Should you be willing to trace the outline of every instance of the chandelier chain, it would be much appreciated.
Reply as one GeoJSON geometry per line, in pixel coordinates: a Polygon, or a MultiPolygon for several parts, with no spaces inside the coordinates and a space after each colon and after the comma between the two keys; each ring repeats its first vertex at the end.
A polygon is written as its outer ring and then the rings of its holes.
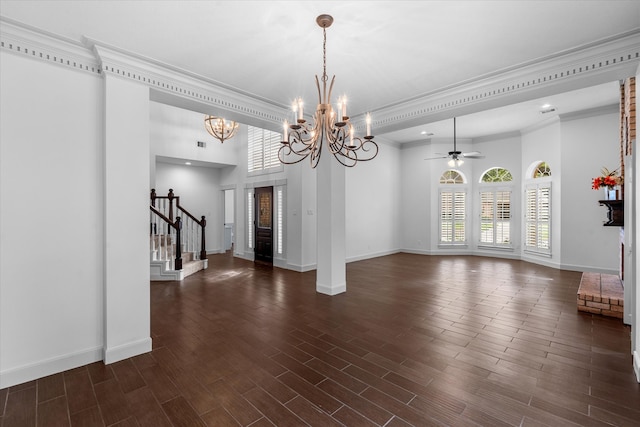
{"type": "Polygon", "coordinates": [[[327,41],[326,34],[326,28],[323,27],[323,72],[322,81],[325,82],[329,79],[326,73],[326,39],[327,41]]]}

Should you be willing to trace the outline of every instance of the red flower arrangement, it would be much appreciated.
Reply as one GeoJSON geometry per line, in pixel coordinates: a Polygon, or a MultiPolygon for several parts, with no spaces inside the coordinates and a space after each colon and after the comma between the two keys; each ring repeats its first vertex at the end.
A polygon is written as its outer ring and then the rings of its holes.
{"type": "Polygon", "coordinates": [[[617,169],[613,171],[609,171],[608,169],[603,167],[602,170],[602,175],[592,179],[592,189],[597,190],[603,187],[607,187],[610,189],[622,184],[623,180],[621,176],[617,175],[617,169]]]}

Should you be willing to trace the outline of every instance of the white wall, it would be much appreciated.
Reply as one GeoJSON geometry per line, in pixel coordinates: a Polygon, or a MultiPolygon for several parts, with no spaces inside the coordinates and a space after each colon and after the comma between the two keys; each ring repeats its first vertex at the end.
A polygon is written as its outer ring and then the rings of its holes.
{"type": "Polygon", "coordinates": [[[400,196],[399,217],[400,227],[400,246],[405,252],[428,253],[430,248],[432,213],[430,207],[430,201],[432,197],[432,186],[426,184],[430,181],[432,163],[438,160],[427,161],[423,159],[431,156],[431,151],[426,143],[402,145],[400,151],[400,186],[399,190],[400,196]]]}
{"type": "Polygon", "coordinates": [[[208,134],[204,126],[204,115],[157,102],[150,102],[150,126],[151,155],[214,163],[221,165],[237,165],[238,159],[234,144],[237,145],[238,137],[227,140],[223,143],[208,134]],[[197,141],[206,142],[206,148],[198,148],[197,141]]]}
{"type": "Polygon", "coordinates": [[[0,52],[0,200],[0,388],[102,359],[103,335],[103,253],[104,200],[102,122],[102,80],[99,76],[0,52]]]}
{"type": "Polygon", "coordinates": [[[400,166],[400,149],[390,144],[380,143],[378,157],[370,161],[358,163],[355,167],[346,169],[346,254],[347,260],[363,259],[398,252],[400,248],[401,235],[400,206],[401,195],[399,190],[401,185],[400,166]]]}
{"type": "Polygon", "coordinates": [[[228,190],[224,192],[225,197],[224,202],[225,209],[224,216],[224,224],[230,224],[234,223],[235,219],[234,207],[235,201],[235,190],[228,190]]]}
{"type": "Polygon", "coordinates": [[[603,166],[612,171],[620,166],[619,119],[618,106],[608,110],[588,112],[561,119],[562,192],[563,196],[561,200],[562,219],[560,228],[562,245],[561,260],[563,268],[580,271],[599,271],[617,275],[619,268],[619,227],[603,227],[606,217],[607,208],[599,205],[598,201],[604,198],[603,190],[591,190],[591,179],[599,175],[603,166]]]}
{"type": "Polygon", "coordinates": [[[174,194],[180,197],[180,205],[199,219],[203,214],[207,222],[205,235],[206,249],[207,253],[218,253],[223,252],[223,225],[225,221],[223,208],[224,200],[224,194],[220,186],[220,169],[208,167],[189,166],[182,164],[175,164],[160,162],[156,162],[155,184],[156,194],[166,196],[170,188],[174,190],[174,194]]]}

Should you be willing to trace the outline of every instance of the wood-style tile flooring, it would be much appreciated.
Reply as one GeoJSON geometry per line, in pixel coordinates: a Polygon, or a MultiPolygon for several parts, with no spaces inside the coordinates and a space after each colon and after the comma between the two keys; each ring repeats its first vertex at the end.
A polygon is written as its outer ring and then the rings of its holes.
{"type": "Polygon", "coordinates": [[[634,378],[630,353],[630,329],[619,320],[578,312],[575,299],[581,273],[562,271],[519,261],[475,257],[399,254],[347,264],[347,293],[331,297],[315,293],[315,272],[300,273],[259,265],[226,255],[209,256],[209,268],[181,282],[152,282],[151,295],[153,352],[106,366],[99,362],[0,391],[1,427],[36,426],[321,426],[389,426],[476,425],[489,426],[640,425],[640,386],[634,378]]]}

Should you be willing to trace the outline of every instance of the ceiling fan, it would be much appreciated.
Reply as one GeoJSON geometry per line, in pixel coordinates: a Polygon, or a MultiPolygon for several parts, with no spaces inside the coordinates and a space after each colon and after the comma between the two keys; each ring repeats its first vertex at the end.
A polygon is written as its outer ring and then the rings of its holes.
{"type": "Polygon", "coordinates": [[[428,158],[424,160],[443,159],[449,158],[448,165],[451,167],[457,167],[461,166],[464,162],[463,158],[476,159],[480,159],[486,157],[478,151],[473,151],[464,153],[457,150],[456,139],[456,117],[453,118],[454,124],[454,140],[453,151],[449,151],[447,155],[443,155],[436,157],[428,158]]]}

